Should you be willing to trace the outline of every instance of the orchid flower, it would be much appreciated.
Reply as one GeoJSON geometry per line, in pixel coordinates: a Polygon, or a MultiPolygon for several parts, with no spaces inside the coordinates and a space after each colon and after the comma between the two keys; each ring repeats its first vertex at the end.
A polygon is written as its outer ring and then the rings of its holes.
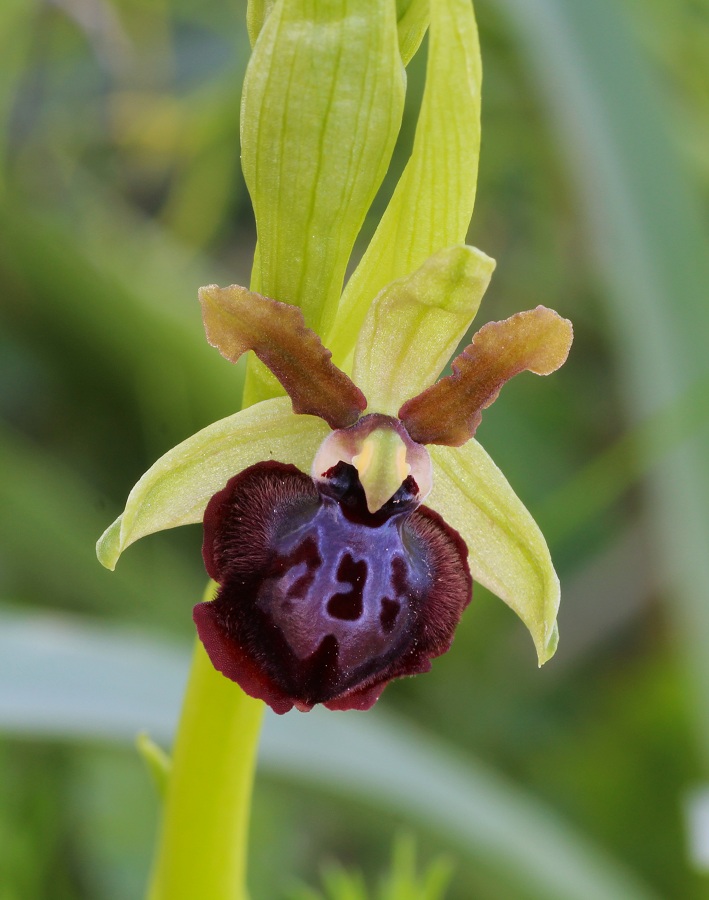
{"type": "Polygon", "coordinates": [[[536,641],[540,663],[553,652],[558,584],[540,533],[493,463],[472,439],[484,409],[496,398],[503,383],[522,370],[548,375],[565,361],[571,341],[571,324],[544,306],[483,327],[452,364],[453,374],[433,383],[470,323],[493,268],[492,260],[464,245],[437,253],[412,275],[384,287],[369,308],[354,351],[353,380],[334,365],[316,333],[306,327],[301,310],[238,286],[202,288],[200,295],[207,338],[232,363],[250,349],[277,378],[291,400],[268,399],[200,432],[167,454],[137,483],[122,517],[105,534],[98,549],[103,562],[111,567],[122,549],[142,534],[185,522],[204,520],[204,558],[208,574],[221,586],[215,600],[198,604],[194,613],[198,633],[216,669],[280,713],[322,702],[331,709],[370,708],[391,678],[428,671],[431,659],[448,650],[461,615],[471,598],[471,575],[499,592],[524,618],[536,641]],[[529,603],[530,589],[548,600],[546,609],[529,603]],[[432,328],[430,318],[441,316],[446,327],[432,328]]]}
{"type": "Polygon", "coordinates": [[[122,551],[141,536],[183,524],[203,521],[206,571],[219,586],[216,598],[195,606],[197,632],[215,668],[280,713],[321,703],[333,709],[370,708],[391,679],[427,671],[433,658],[448,650],[475,581],[497,594],[520,616],[532,635],[540,665],[555,652],[559,584],[539,528],[474,436],[484,409],[494,401],[506,380],[525,370],[547,375],[564,363],[573,337],[570,323],[543,306],[484,326],[452,364],[452,374],[437,380],[472,323],[495,266],[489,256],[463,243],[474,197],[479,137],[479,62],[474,18],[468,0],[433,0],[427,83],[412,156],[384,217],[342,297],[338,294],[356,233],[383,175],[382,162],[390,156],[403,97],[402,59],[419,45],[426,19],[397,20],[391,0],[357,0],[370,16],[308,10],[296,0],[252,8],[251,28],[259,35],[247,74],[242,113],[243,166],[256,211],[259,240],[251,288],[207,286],[199,292],[208,341],[233,363],[252,350],[246,399],[265,398],[191,436],[160,459],[135,485],[123,513],[98,542],[99,560],[112,570],[122,551]],[[284,91],[279,75],[296,78],[302,61],[303,21],[318,14],[339,24],[314,30],[325,89],[311,80],[300,93],[284,91]],[[336,150],[354,106],[368,114],[350,137],[348,165],[340,165],[336,150]],[[349,88],[339,106],[327,99],[345,77],[349,88]],[[440,122],[455,137],[435,141],[441,109],[448,113],[440,122]],[[281,160],[279,170],[259,163],[268,150],[281,160]],[[300,151],[293,160],[286,151],[295,133],[300,151]]]}

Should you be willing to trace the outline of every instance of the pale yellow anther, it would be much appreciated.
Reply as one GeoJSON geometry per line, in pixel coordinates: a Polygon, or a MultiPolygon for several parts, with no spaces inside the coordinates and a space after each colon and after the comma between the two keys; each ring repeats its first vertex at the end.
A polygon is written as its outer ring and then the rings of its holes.
{"type": "MultiPolygon", "coordinates": [[[[370,465],[374,456],[374,443],[371,436],[364,441],[361,452],[353,457],[352,462],[359,474],[361,479],[364,472],[366,472],[370,465]]],[[[405,447],[404,452],[405,455],[405,447]]]]}
{"type": "Polygon", "coordinates": [[[363,442],[361,451],[351,459],[358,472],[365,494],[368,510],[373,513],[380,509],[396,492],[412,470],[407,461],[407,449],[403,440],[395,430],[388,428],[380,428],[372,432],[363,442]]]}
{"type": "Polygon", "coordinates": [[[411,465],[408,464],[407,459],[407,453],[406,448],[402,441],[402,445],[398,448],[396,456],[396,464],[397,470],[401,483],[407,478],[411,471],[411,465]]]}

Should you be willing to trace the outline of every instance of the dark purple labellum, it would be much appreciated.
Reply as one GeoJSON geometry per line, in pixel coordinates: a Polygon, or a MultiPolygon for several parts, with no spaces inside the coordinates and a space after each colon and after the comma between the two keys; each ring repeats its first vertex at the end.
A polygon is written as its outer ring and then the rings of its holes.
{"type": "Polygon", "coordinates": [[[312,479],[291,465],[264,461],[242,472],[210,501],[205,514],[204,558],[208,573],[221,587],[215,600],[195,607],[194,616],[199,635],[215,667],[251,695],[264,700],[278,713],[322,703],[332,709],[370,708],[392,678],[428,671],[431,659],[449,649],[458,621],[472,594],[465,542],[434,511],[416,505],[417,485],[410,476],[390,501],[375,514],[369,513],[355,467],[339,462],[316,487],[312,479]]]}

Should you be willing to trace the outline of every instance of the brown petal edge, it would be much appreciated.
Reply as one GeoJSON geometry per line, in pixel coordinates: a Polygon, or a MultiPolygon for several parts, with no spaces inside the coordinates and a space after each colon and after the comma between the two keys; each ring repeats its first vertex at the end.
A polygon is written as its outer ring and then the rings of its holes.
{"type": "Polygon", "coordinates": [[[515,375],[527,370],[539,375],[548,375],[555,371],[566,361],[573,338],[572,323],[542,305],[532,310],[521,312],[505,320],[487,324],[476,333],[471,343],[452,363],[453,374],[441,380],[404,404],[399,411],[399,417],[413,440],[419,443],[461,446],[473,437],[481,420],[483,410],[494,402],[502,386],[515,375]]]}
{"type": "Polygon", "coordinates": [[[200,289],[199,295],[207,341],[229,360],[234,363],[249,349],[269,368],[289,395],[295,413],[316,415],[325,420],[332,429],[341,429],[355,423],[368,404],[364,395],[348,376],[331,362],[331,353],[323,346],[318,335],[306,326],[302,312],[298,307],[280,302],[235,285],[224,288],[211,284],[200,289]]]}

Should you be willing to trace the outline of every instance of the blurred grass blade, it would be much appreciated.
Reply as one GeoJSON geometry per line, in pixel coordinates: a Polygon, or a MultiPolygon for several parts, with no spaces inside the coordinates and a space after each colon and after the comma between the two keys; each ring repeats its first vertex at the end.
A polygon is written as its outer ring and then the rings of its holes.
{"type": "Polygon", "coordinates": [[[32,40],[32,33],[38,13],[36,5],[25,0],[4,0],[0,5],[0,58],[3,62],[0,66],[0,191],[5,189],[7,145],[12,135],[11,120],[17,87],[26,71],[32,40]]]}
{"type": "MultiPolygon", "coordinates": [[[[684,174],[678,149],[671,141],[672,122],[661,107],[661,89],[651,78],[619,6],[610,0],[497,0],[509,16],[553,116],[579,196],[593,250],[608,287],[608,311],[615,331],[628,415],[633,422],[676,400],[687,387],[706,375],[708,363],[706,344],[709,328],[707,231],[684,174]]],[[[681,655],[687,666],[705,772],[709,771],[709,599],[707,595],[709,580],[709,431],[704,427],[666,457],[649,478],[661,558],[671,584],[669,609],[682,644],[681,655]]]]}
{"type": "Polygon", "coordinates": [[[54,215],[27,211],[15,199],[0,194],[0,277],[8,286],[6,295],[0,300],[0,317],[49,353],[72,357],[79,352],[96,371],[99,381],[112,376],[113,383],[139,386],[141,398],[155,395],[164,399],[166,380],[186,391],[190,407],[198,405],[202,424],[234,411],[238,405],[241,369],[226,365],[204,341],[196,290],[207,278],[199,267],[181,262],[178,249],[137,216],[125,217],[119,203],[109,216],[108,205],[93,204],[89,217],[92,221],[77,225],[73,233],[54,215]]]}
{"type": "Polygon", "coordinates": [[[239,121],[230,111],[238,107],[243,72],[241,66],[247,55],[245,48],[239,41],[234,49],[234,68],[229,79],[199,89],[184,99],[184,110],[174,174],[158,218],[169,234],[181,242],[183,253],[199,252],[209,245],[224,228],[234,207],[242,203],[245,194],[236,147],[239,140],[239,121]]]}
{"type": "Polygon", "coordinates": [[[161,799],[164,800],[167,792],[171,769],[171,760],[168,754],[157,744],[151,738],[146,732],[140,732],[135,739],[136,749],[142,758],[152,778],[157,791],[161,799]]]}
{"type": "Polygon", "coordinates": [[[387,875],[381,888],[378,900],[443,900],[452,877],[454,867],[452,861],[446,857],[437,857],[428,865],[423,873],[419,875],[417,863],[417,850],[415,838],[411,834],[399,833],[394,840],[391,869],[387,875]]]}
{"type": "MultiPolygon", "coordinates": [[[[307,715],[268,716],[262,744],[262,762],[264,771],[359,799],[408,816],[455,843],[467,856],[513,888],[513,894],[555,900],[650,900],[654,896],[601,850],[594,847],[540,803],[480,763],[456,757],[447,747],[400,721],[392,721],[382,714],[336,714],[317,710],[307,715]]],[[[45,615],[16,615],[6,610],[0,616],[0,728],[9,733],[64,738],[87,737],[132,742],[137,732],[146,730],[163,743],[171,739],[188,667],[189,650],[123,632],[76,624],[45,615]]]]}
{"type": "Polygon", "coordinates": [[[39,737],[84,738],[118,741],[132,745],[138,733],[146,731],[157,741],[166,744],[172,739],[189,666],[189,648],[151,639],[125,628],[85,625],[66,617],[43,613],[20,613],[4,607],[0,615],[0,729],[8,733],[39,737]]]}
{"type": "MultiPolygon", "coordinates": [[[[44,594],[88,608],[101,608],[126,613],[144,609],[147,595],[157,610],[163,604],[171,604],[192,585],[196,590],[201,582],[198,567],[189,565],[176,553],[163,548],[147,562],[136,559],[114,576],[109,576],[97,563],[92,545],[106,523],[107,516],[102,510],[103,499],[66,466],[6,426],[0,425],[0,506],[4,512],[0,519],[0,560],[5,558],[14,573],[26,572],[44,594]]],[[[16,574],[12,577],[19,581],[21,576],[16,574]]]]}
{"type": "Polygon", "coordinates": [[[596,456],[571,479],[545,498],[537,508],[536,514],[546,538],[550,544],[573,541],[582,527],[611,506],[636,482],[649,474],[672,452],[706,425],[709,420],[709,377],[702,377],[673,402],[664,405],[630,427],[612,444],[596,456]]]}
{"type": "Polygon", "coordinates": [[[317,710],[309,718],[288,716],[282,725],[269,719],[264,735],[264,763],[273,771],[309,781],[315,786],[349,794],[405,814],[451,841],[478,865],[510,886],[509,896],[530,896],[553,900],[607,900],[612,897],[633,900],[655,896],[596,848],[589,844],[539,802],[480,763],[455,756],[448,747],[399,720],[393,720],[380,714],[330,717],[317,710]]]}

